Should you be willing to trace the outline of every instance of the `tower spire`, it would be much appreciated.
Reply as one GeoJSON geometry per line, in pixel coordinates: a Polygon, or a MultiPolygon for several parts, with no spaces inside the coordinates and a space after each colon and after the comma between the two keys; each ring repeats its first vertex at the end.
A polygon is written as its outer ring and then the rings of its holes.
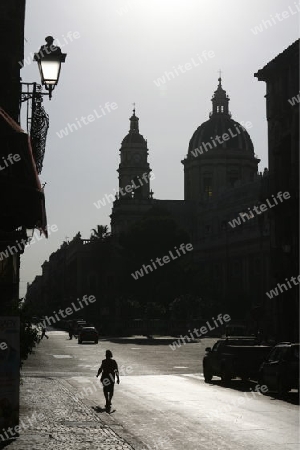
{"type": "Polygon", "coordinates": [[[131,117],[130,118],[130,128],[129,133],[139,133],[139,122],[138,124],[139,119],[135,114],[135,103],[133,103],[133,113],[131,117]]]}
{"type": "Polygon", "coordinates": [[[221,69],[219,72],[218,85],[217,89],[214,93],[213,97],[212,98],[212,106],[213,108],[211,114],[210,112],[210,117],[213,115],[217,115],[222,114],[227,115],[230,117],[231,115],[229,111],[228,106],[230,98],[227,96],[226,92],[222,87],[221,69]]]}

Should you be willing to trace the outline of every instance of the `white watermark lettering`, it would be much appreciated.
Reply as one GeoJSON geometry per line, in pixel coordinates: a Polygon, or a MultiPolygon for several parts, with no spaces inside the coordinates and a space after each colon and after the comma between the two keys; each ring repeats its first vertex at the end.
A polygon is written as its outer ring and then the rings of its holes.
{"type": "Polygon", "coordinates": [[[211,320],[215,326],[213,326],[208,320],[203,326],[198,329],[196,327],[191,333],[191,330],[188,330],[188,334],[184,336],[182,335],[176,340],[171,344],[168,345],[173,351],[182,346],[187,344],[188,342],[195,341],[205,335],[210,331],[214,330],[220,326],[224,325],[224,323],[228,323],[231,319],[230,314],[219,314],[216,319],[213,316],[211,320]]]}
{"type": "Polygon", "coordinates": [[[281,191],[276,194],[276,198],[273,194],[271,199],[266,199],[266,203],[262,203],[252,208],[248,208],[248,212],[240,212],[238,217],[232,220],[227,223],[233,228],[241,224],[254,218],[256,216],[252,213],[259,215],[276,206],[286,200],[291,198],[290,193],[286,191],[286,192],[282,193],[281,191]]]}
{"type": "Polygon", "coordinates": [[[174,248],[175,252],[175,256],[171,250],[169,251],[168,255],[166,255],[161,258],[156,257],[155,261],[151,258],[151,263],[147,265],[143,264],[142,268],[139,270],[135,271],[135,273],[131,273],[131,274],[135,281],[139,278],[143,277],[144,275],[149,273],[149,269],[151,273],[152,272],[158,268],[157,265],[161,267],[168,263],[172,260],[176,260],[177,259],[188,251],[188,252],[193,250],[193,245],[190,243],[186,244],[182,243],[181,245],[180,243],[179,249],[175,246],[174,248]]]}
{"type": "Polygon", "coordinates": [[[66,127],[55,133],[61,139],[67,136],[71,133],[80,129],[84,126],[88,125],[96,120],[101,118],[105,116],[114,110],[116,110],[118,107],[117,103],[113,102],[106,102],[104,106],[100,105],[98,110],[94,109],[92,113],[87,116],[82,116],[78,119],[76,116],[75,121],[76,122],[68,123],[66,127]]]}
{"type": "Polygon", "coordinates": [[[298,286],[300,283],[300,275],[299,275],[296,277],[292,276],[289,281],[288,278],[285,278],[286,283],[282,283],[282,284],[279,283],[278,282],[276,287],[272,289],[268,292],[265,294],[271,299],[279,295],[284,292],[283,289],[283,287],[285,291],[287,291],[295,286],[298,286]],[[289,282],[292,281],[293,283],[293,285],[289,282]],[[279,288],[279,292],[278,290],[279,288]]]}
{"type": "Polygon", "coordinates": [[[209,51],[203,50],[200,56],[198,53],[196,58],[192,57],[189,62],[184,63],[177,66],[173,66],[172,70],[168,71],[165,71],[163,75],[155,80],[153,80],[154,83],[158,88],[167,83],[166,82],[176,78],[190,70],[194,68],[199,66],[210,59],[215,57],[214,51],[210,50],[209,51]]]}
{"type": "Polygon", "coordinates": [[[257,35],[265,30],[266,30],[272,27],[282,21],[289,18],[294,15],[298,14],[300,11],[300,3],[295,1],[293,6],[288,6],[288,9],[280,13],[276,12],[274,15],[270,14],[270,18],[262,20],[260,24],[255,26],[254,28],[251,28],[251,32],[255,35],[257,35]]]}
{"type": "Polygon", "coordinates": [[[109,203],[113,203],[114,201],[119,199],[123,196],[128,196],[128,194],[134,195],[135,190],[139,189],[144,183],[146,184],[156,178],[153,172],[149,173],[144,172],[141,179],[138,175],[135,180],[131,180],[129,184],[122,188],[120,186],[118,190],[114,189],[114,193],[106,194],[103,198],[98,200],[98,201],[93,203],[97,209],[105,206],[109,203]]]}
{"type": "MultiPolygon", "coordinates": [[[[45,238],[40,232],[40,236],[37,231],[35,231],[32,238],[29,241],[29,242],[25,239],[21,239],[20,241],[16,240],[15,245],[7,246],[5,250],[0,252],[0,261],[1,261],[12,256],[16,254],[20,251],[24,252],[24,249],[32,245],[36,242],[45,239],[45,238]]],[[[52,232],[54,232],[58,231],[57,225],[54,224],[50,226],[49,225],[46,227],[48,235],[49,237],[52,232]]]]}
{"type": "Polygon", "coordinates": [[[217,135],[213,138],[212,136],[210,142],[204,142],[198,147],[193,150],[191,150],[191,154],[195,157],[196,157],[203,154],[203,150],[206,152],[212,149],[224,144],[224,142],[225,142],[233,138],[246,131],[247,128],[252,128],[252,124],[249,120],[245,123],[241,122],[241,124],[236,124],[234,125],[235,129],[234,130],[230,129],[227,130],[227,132],[222,134],[221,136],[217,135]]]}

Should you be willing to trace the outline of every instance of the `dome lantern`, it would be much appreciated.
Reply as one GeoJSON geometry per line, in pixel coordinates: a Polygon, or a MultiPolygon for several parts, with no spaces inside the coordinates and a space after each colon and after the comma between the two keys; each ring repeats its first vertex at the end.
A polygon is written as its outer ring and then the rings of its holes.
{"type": "Polygon", "coordinates": [[[222,80],[220,76],[218,79],[219,83],[217,89],[214,93],[214,95],[212,98],[212,105],[213,109],[211,113],[210,114],[210,118],[212,115],[216,115],[223,114],[228,116],[231,117],[231,115],[229,111],[228,106],[230,98],[227,96],[226,92],[222,87],[222,83],[221,85],[222,80]]]}
{"type": "Polygon", "coordinates": [[[139,122],[138,124],[139,119],[135,114],[135,107],[134,105],[133,113],[131,117],[130,118],[130,133],[139,133],[139,122]]]}
{"type": "Polygon", "coordinates": [[[136,116],[135,111],[135,103],[132,115],[129,120],[130,120],[130,128],[128,133],[124,138],[122,142],[122,145],[141,144],[144,146],[147,146],[147,143],[143,136],[140,134],[139,129],[139,118],[136,116]]]}

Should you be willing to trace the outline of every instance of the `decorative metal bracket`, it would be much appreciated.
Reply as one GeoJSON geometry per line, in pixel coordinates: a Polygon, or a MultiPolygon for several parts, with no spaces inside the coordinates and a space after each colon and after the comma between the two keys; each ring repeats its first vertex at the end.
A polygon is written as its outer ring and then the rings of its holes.
{"type": "Polygon", "coordinates": [[[39,175],[42,170],[46,143],[46,139],[49,126],[49,118],[42,104],[43,100],[42,96],[50,94],[42,92],[42,86],[36,83],[21,83],[22,86],[26,86],[26,90],[21,92],[21,102],[27,102],[26,123],[27,121],[27,132],[30,136],[33,154],[37,169],[39,175]]]}

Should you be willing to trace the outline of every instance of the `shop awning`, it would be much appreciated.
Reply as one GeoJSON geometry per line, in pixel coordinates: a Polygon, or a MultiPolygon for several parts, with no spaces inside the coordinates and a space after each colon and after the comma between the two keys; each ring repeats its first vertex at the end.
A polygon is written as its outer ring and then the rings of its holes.
{"type": "Polygon", "coordinates": [[[47,237],[47,223],[45,205],[45,198],[43,190],[41,186],[31,148],[30,138],[14,120],[0,107],[0,203],[1,207],[0,214],[1,219],[0,228],[5,231],[10,231],[19,227],[32,228],[39,228],[47,237]]]}

